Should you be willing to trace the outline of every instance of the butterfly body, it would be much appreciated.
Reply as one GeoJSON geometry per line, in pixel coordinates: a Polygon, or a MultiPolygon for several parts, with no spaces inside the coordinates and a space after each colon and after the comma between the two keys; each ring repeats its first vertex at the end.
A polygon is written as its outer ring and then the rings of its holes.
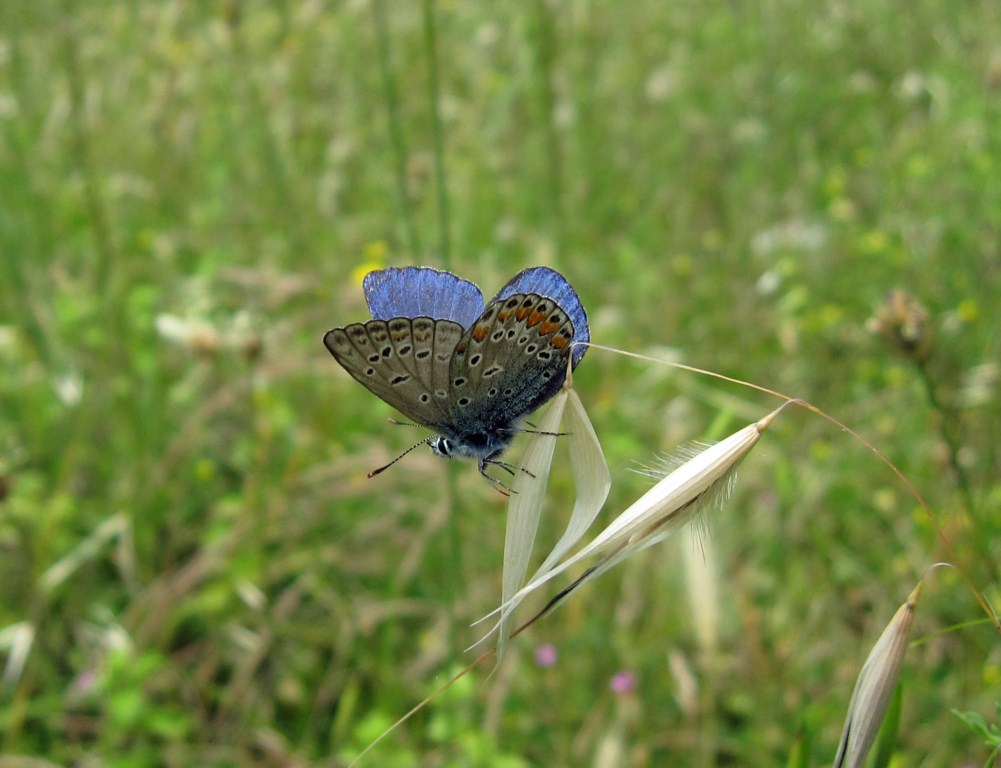
{"type": "Polygon", "coordinates": [[[497,458],[509,446],[525,417],[550,399],[561,388],[570,362],[575,367],[586,349],[571,344],[589,339],[586,315],[571,285],[558,273],[542,266],[520,272],[484,307],[481,293],[474,284],[443,271],[409,266],[368,273],[363,285],[373,320],[330,330],[323,341],[336,360],[361,384],[414,421],[438,432],[426,441],[436,455],[476,459],[483,475],[488,464],[507,466],[497,458]]]}

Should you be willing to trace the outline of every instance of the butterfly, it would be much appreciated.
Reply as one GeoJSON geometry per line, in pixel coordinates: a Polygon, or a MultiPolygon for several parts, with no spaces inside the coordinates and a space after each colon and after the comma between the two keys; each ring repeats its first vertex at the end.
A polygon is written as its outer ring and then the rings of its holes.
{"type": "Polygon", "coordinates": [[[574,369],[585,353],[589,337],[586,313],[574,289],[560,273],[543,266],[520,271],[485,305],[478,286],[447,272],[428,267],[394,267],[367,273],[362,284],[372,320],[327,331],[323,343],[340,365],[366,388],[413,421],[437,432],[424,441],[437,456],[477,459],[480,474],[503,492],[505,487],[485,472],[488,465],[497,465],[510,472],[512,467],[498,458],[520,430],[524,418],[553,397],[564,383],[569,363],[574,369]]]}

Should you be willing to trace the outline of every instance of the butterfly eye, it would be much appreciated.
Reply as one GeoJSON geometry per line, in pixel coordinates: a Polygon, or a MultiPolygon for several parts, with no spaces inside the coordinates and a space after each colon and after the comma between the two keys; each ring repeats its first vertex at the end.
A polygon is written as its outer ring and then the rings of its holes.
{"type": "Polygon", "coordinates": [[[433,453],[437,455],[447,457],[451,455],[453,449],[451,441],[447,438],[440,436],[435,436],[429,438],[427,442],[433,453]]]}

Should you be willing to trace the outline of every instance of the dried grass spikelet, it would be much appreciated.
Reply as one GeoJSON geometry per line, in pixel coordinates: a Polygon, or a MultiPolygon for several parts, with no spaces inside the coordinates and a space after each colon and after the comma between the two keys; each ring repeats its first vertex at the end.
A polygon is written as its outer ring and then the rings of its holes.
{"type": "MultiPolygon", "coordinates": [[[[668,474],[649,491],[623,512],[588,544],[569,558],[559,560],[572,544],[566,534],[543,565],[528,583],[510,595],[505,594],[501,606],[483,619],[500,614],[499,623],[492,629],[502,629],[501,637],[505,637],[511,614],[523,599],[557,575],[588,558],[599,556],[600,560],[549,603],[544,613],[574,589],[597,576],[627,557],[666,538],[686,523],[707,503],[718,501],[726,494],[734,471],[781,410],[783,405],[762,419],[745,427],[721,441],[694,454],[668,474]]],[[[572,518],[568,531],[575,526],[572,518]]]]}
{"type": "Polygon", "coordinates": [[[837,754],[833,764],[835,768],[856,768],[862,766],[880,728],[896,687],[914,616],[914,612],[920,592],[920,583],[897,611],[875,644],[860,672],[851,698],[837,754]]]}

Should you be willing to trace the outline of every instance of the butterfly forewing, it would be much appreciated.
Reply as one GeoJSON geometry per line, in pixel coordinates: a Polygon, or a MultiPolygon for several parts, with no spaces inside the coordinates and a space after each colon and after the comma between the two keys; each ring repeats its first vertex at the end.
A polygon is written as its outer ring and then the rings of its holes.
{"type": "Polygon", "coordinates": [[[447,320],[395,318],[389,321],[373,320],[363,324],[355,324],[329,331],[324,338],[324,343],[335,358],[354,378],[379,397],[414,421],[437,430],[449,422],[450,414],[447,402],[447,388],[440,382],[448,382],[448,359],[463,331],[460,324],[447,320]]]}
{"type": "Polygon", "coordinates": [[[447,321],[435,321],[434,336],[432,355],[432,378],[431,385],[434,396],[441,404],[445,412],[450,412],[449,395],[449,373],[451,361],[455,348],[465,332],[461,325],[447,321]]]}
{"type": "Polygon", "coordinates": [[[509,428],[522,416],[536,409],[553,395],[564,380],[573,332],[573,325],[565,312],[551,299],[534,294],[515,294],[490,304],[459,342],[455,349],[450,370],[450,401],[452,405],[452,419],[461,429],[471,424],[483,425],[486,430],[509,428]]]}

